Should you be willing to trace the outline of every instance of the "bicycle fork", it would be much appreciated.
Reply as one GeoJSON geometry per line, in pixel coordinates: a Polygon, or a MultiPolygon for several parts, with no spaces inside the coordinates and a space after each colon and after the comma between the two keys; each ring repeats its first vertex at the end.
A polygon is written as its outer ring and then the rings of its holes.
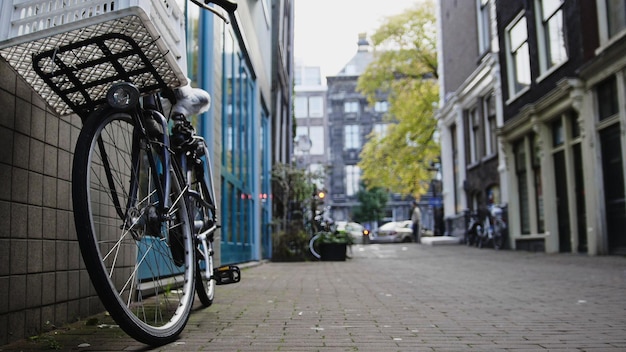
{"type": "Polygon", "coordinates": [[[204,272],[205,280],[215,280],[216,285],[237,283],[241,280],[240,267],[233,265],[225,265],[213,269],[214,246],[214,232],[220,227],[217,223],[217,206],[205,200],[203,196],[208,197],[213,203],[216,199],[212,180],[212,171],[209,164],[208,171],[208,181],[204,163],[200,158],[202,155],[209,156],[204,139],[199,136],[193,136],[189,142],[180,151],[177,156],[183,169],[186,173],[187,185],[186,189],[187,199],[191,204],[193,229],[199,246],[198,253],[208,266],[204,272]],[[197,182],[200,188],[199,192],[192,189],[191,182],[197,182]]]}

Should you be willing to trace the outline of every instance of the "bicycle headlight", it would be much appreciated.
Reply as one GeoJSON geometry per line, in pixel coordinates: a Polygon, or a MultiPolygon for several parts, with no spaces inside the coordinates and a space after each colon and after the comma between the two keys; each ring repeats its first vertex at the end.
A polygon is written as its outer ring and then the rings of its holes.
{"type": "Polygon", "coordinates": [[[125,82],[120,82],[122,83],[117,83],[112,86],[107,93],[107,101],[110,106],[116,109],[125,110],[133,107],[137,105],[139,101],[139,91],[137,87],[129,83],[125,82]]]}

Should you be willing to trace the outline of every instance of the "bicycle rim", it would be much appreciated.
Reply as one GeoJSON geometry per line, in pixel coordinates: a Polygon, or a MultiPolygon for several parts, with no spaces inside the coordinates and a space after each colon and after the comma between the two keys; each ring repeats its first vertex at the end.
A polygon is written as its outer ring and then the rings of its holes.
{"type": "MultiPolygon", "coordinates": [[[[88,120],[81,133],[77,142],[73,174],[73,194],[76,229],[83,258],[93,284],[106,309],[125,332],[137,340],[150,345],[161,345],[173,341],[186,325],[194,297],[194,276],[195,268],[193,242],[187,207],[179,180],[174,170],[169,170],[171,175],[170,208],[165,212],[159,212],[160,204],[155,189],[157,182],[162,182],[163,170],[154,171],[151,165],[156,169],[163,166],[157,159],[152,163],[147,162],[156,152],[148,152],[145,146],[150,144],[133,137],[134,126],[133,121],[127,114],[108,114],[104,113],[88,120]],[[135,156],[131,154],[135,143],[135,156]]],[[[152,150],[160,150],[156,145],[152,150]]]]}
{"type": "Polygon", "coordinates": [[[196,273],[196,290],[199,299],[204,307],[208,307],[213,303],[216,283],[212,276],[214,268],[212,241],[212,237],[214,232],[215,218],[214,209],[210,209],[202,202],[207,202],[212,205],[214,203],[205,182],[196,178],[202,177],[203,173],[195,169],[199,165],[195,165],[194,168],[188,176],[190,179],[190,191],[196,194],[200,199],[190,196],[188,203],[194,224],[198,224],[195,230],[204,234],[206,241],[197,240],[197,249],[196,258],[197,262],[196,273]]]}
{"type": "MultiPolygon", "coordinates": [[[[196,273],[196,291],[198,295],[200,301],[204,307],[209,307],[213,303],[215,292],[215,288],[216,284],[214,279],[207,278],[207,271],[211,278],[214,269],[213,262],[213,256],[209,254],[208,260],[204,260],[203,257],[198,256],[198,258],[203,258],[198,260],[197,264],[196,273]]],[[[204,247],[200,246],[200,251],[201,253],[204,247]]]]}

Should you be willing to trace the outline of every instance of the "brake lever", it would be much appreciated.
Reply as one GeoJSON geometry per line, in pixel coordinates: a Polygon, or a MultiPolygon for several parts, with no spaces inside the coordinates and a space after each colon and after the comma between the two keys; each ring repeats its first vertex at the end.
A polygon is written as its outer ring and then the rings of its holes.
{"type": "Polygon", "coordinates": [[[226,16],[216,9],[205,4],[197,0],[192,0],[190,1],[202,8],[207,10],[211,12],[223,20],[226,24],[230,24],[230,21],[226,16]]]}

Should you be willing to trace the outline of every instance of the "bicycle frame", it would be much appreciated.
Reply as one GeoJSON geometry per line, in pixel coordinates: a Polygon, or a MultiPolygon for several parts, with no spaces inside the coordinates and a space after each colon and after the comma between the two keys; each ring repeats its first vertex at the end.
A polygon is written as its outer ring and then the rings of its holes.
{"type": "MultiPolygon", "coordinates": [[[[197,115],[209,108],[210,98],[207,92],[190,86],[188,80],[161,74],[134,38],[122,33],[104,33],[33,55],[33,70],[84,123],[76,144],[72,174],[72,199],[75,206],[74,217],[81,253],[91,280],[103,304],[122,329],[137,340],[153,345],[159,345],[173,341],[187,323],[196,292],[204,308],[212,305],[215,285],[236,283],[241,280],[238,266],[226,265],[215,269],[213,244],[215,232],[219,228],[211,158],[204,138],[197,135],[186,116],[197,115]],[[94,78],[84,73],[97,68],[107,73],[94,78]],[[172,110],[166,112],[167,100],[172,103],[172,110]]],[[[225,16],[207,5],[212,2],[234,16],[237,5],[229,0],[191,1],[227,20],[225,16]]]]}

